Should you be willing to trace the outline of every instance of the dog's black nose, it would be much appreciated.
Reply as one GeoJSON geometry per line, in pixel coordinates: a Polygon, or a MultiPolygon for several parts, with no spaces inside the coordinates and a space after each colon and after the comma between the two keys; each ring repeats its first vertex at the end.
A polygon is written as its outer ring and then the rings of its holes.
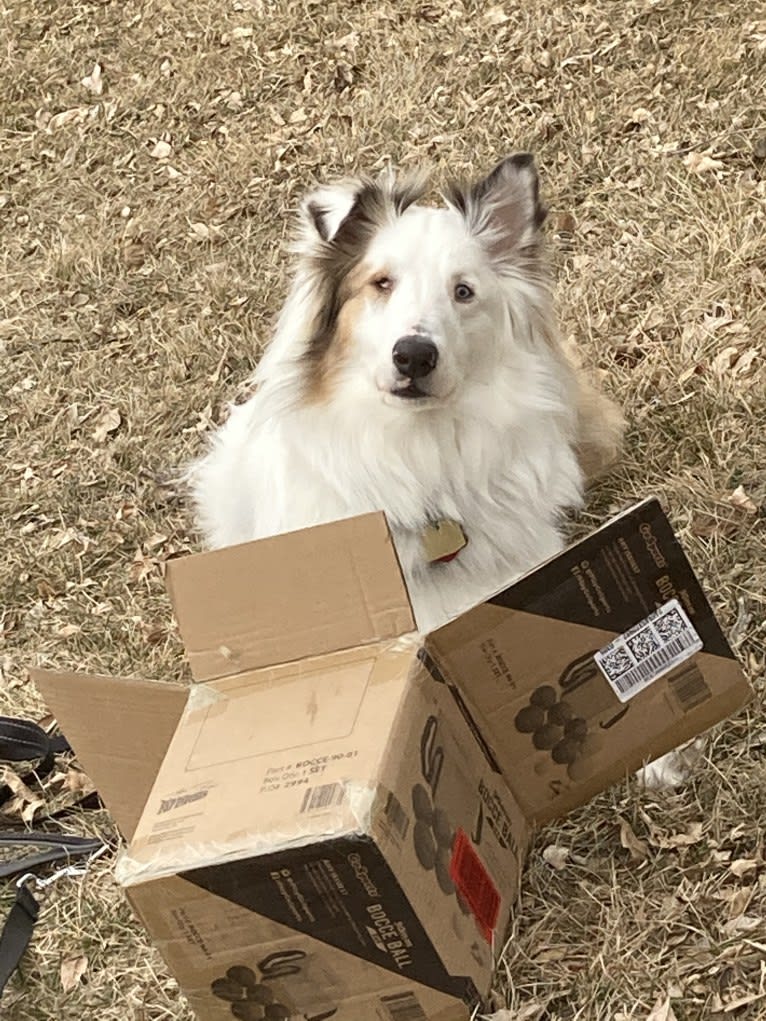
{"type": "Polygon", "coordinates": [[[397,341],[393,348],[393,363],[402,375],[411,379],[423,378],[433,371],[438,361],[438,350],[435,344],[416,336],[407,336],[397,341]]]}

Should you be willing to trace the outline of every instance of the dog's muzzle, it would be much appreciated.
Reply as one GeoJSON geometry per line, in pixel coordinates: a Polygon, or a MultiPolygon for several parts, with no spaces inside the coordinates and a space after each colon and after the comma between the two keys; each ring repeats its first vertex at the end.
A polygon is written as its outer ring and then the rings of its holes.
{"type": "Polygon", "coordinates": [[[429,396],[415,381],[426,379],[434,370],[438,362],[438,349],[434,343],[420,336],[413,335],[400,338],[393,347],[392,358],[395,367],[400,376],[401,386],[395,385],[391,392],[397,396],[408,398],[429,396]]]}

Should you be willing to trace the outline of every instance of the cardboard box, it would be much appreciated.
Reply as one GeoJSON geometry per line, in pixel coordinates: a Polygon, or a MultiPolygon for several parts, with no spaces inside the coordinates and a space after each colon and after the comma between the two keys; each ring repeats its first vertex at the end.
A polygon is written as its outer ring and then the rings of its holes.
{"type": "Polygon", "coordinates": [[[407,593],[384,516],[378,513],[168,563],[168,584],[195,682],[190,689],[162,683],[37,670],[33,675],[129,843],[116,868],[119,879],[201,1020],[305,1018],[341,1021],[464,1021],[489,989],[495,951],[502,945],[532,828],[573,809],[647,760],[694,736],[740,707],[750,695],[748,686],[657,501],[646,501],[489,600],[425,638],[416,635],[407,593]]]}

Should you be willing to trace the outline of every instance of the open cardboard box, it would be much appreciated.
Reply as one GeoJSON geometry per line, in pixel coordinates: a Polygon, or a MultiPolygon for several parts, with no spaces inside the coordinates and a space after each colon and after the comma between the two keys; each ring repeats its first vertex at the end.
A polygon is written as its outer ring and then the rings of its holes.
{"type": "Polygon", "coordinates": [[[639,505],[487,601],[426,637],[419,637],[386,519],[378,513],[167,563],[167,581],[195,683],[190,688],[149,681],[37,670],[33,676],[129,843],[117,866],[117,877],[202,1021],[303,1019],[346,1021],[464,1021],[490,987],[495,951],[502,945],[532,828],[564,815],[651,758],[698,734],[743,705],[749,688],[657,501],[639,505]]]}

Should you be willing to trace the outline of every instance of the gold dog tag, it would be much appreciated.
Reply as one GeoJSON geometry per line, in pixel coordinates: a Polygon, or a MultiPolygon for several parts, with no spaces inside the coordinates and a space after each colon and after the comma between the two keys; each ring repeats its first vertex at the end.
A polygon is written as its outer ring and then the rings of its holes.
{"type": "Polygon", "coordinates": [[[429,563],[442,562],[447,562],[453,559],[467,544],[467,538],[460,524],[452,520],[443,519],[427,525],[421,534],[425,556],[429,563]]]}

